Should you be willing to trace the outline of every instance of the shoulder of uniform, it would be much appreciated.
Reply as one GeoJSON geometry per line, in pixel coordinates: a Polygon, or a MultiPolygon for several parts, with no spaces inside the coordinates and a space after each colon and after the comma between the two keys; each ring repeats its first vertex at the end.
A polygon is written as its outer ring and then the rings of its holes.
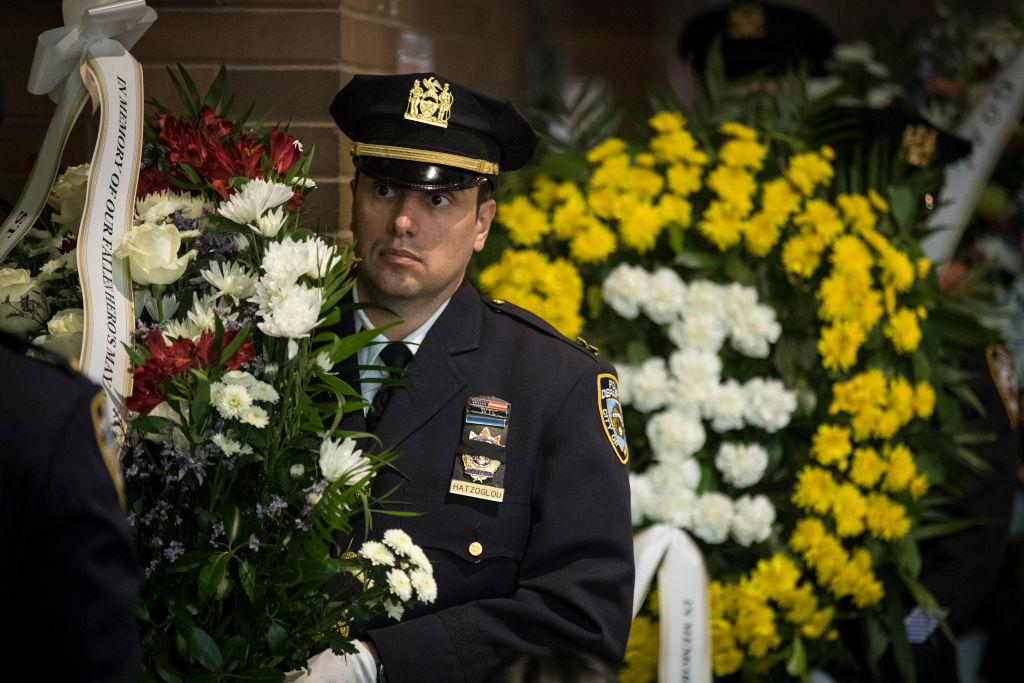
{"type": "Polygon", "coordinates": [[[19,337],[4,333],[0,333],[0,351],[5,357],[2,361],[6,364],[10,363],[25,368],[26,372],[50,374],[56,382],[61,383],[65,381],[93,393],[97,388],[90,380],[73,368],[65,358],[53,352],[19,337]]]}
{"type": "Polygon", "coordinates": [[[500,298],[494,298],[482,297],[487,307],[494,312],[504,315],[509,319],[526,326],[537,332],[559,341],[581,352],[595,361],[600,354],[597,348],[587,343],[585,339],[579,337],[574,341],[565,336],[544,319],[529,311],[500,298]]]}

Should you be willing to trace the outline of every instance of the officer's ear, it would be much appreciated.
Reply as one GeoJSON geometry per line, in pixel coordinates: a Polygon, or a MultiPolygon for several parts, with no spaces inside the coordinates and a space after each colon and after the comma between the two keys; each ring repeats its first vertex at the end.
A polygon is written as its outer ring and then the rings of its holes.
{"type": "Polygon", "coordinates": [[[474,251],[478,252],[482,250],[486,241],[491,223],[496,213],[496,203],[494,199],[487,199],[478,206],[476,217],[476,238],[474,244],[474,251]]]}

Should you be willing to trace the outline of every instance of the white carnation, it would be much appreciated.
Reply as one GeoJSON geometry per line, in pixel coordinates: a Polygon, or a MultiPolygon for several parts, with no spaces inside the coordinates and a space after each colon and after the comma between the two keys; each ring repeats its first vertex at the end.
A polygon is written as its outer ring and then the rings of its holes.
{"type": "MultiPolygon", "coordinates": [[[[670,395],[671,388],[666,363],[663,358],[653,357],[648,359],[638,366],[630,366],[629,371],[625,374],[626,382],[622,382],[624,376],[620,375],[620,398],[623,394],[629,397],[628,404],[643,412],[650,412],[664,407],[670,395]],[[628,389],[623,391],[622,386],[628,383],[628,389]]],[[[624,397],[622,402],[627,403],[624,397]]]]}
{"type": "Polygon", "coordinates": [[[690,283],[687,290],[684,312],[688,314],[707,314],[714,315],[720,318],[724,316],[724,305],[722,287],[712,282],[700,280],[690,283]]]}
{"type": "Polygon", "coordinates": [[[682,319],[671,324],[668,329],[667,334],[670,340],[680,349],[693,349],[710,352],[717,352],[721,347],[728,331],[719,316],[709,311],[686,312],[682,319]]]}
{"type": "Polygon", "coordinates": [[[647,292],[649,275],[642,267],[621,264],[610,272],[602,286],[602,297],[621,317],[628,319],[634,319],[639,315],[641,302],[645,299],[647,292]]]}
{"type": "Polygon", "coordinates": [[[747,404],[745,419],[748,424],[762,428],[771,433],[775,432],[789,424],[791,416],[797,406],[796,392],[788,391],[780,380],[772,379],[758,378],[750,379],[744,386],[747,404]]]}
{"type": "Polygon", "coordinates": [[[758,303],[757,290],[753,287],[746,286],[733,282],[719,288],[724,319],[732,321],[746,316],[758,303]]]}
{"type": "Polygon", "coordinates": [[[711,422],[711,428],[720,433],[741,428],[743,423],[746,395],[741,385],[735,379],[729,379],[719,385],[717,389],[712,392],[705,406],[705,415],[711,422]]]}
{"type": "Polygon", "coordinates": [[[629,475],[632,525],[637,526],[643,523],[645,518],[654,519],[652,511],[656,509],[655,502],[656,500],[651,481],[647,474],[631,472],[629,475]]]}
{"type": "Polygon", "coordinates": [[[753,496],[745,495],[735,501],[731,532],[736,542],[745,547],[755,543],[764,542],[771,534],[771,528],[776,516],[775,508],[766,496],[762,495],[753,496]]]}
{"type": "Polygon", "coordinates": [[[729,534],[733,519],[734,513],[732,500],[726,495],[715,492],[703,494],[697,499],[694,510],[692,529],[697,536],[708,543],[718,544],[724,542],[729,534]]]}
{"type": "Polygon", "coordinates": [[[774,309],[765,305],[756,305],[742,315],[731,319],[730,336],[730,344],[737,351],[749,357],[764,358],[768,356],[771,344],[775,343],[781,335],[781,326],[777,321],[774,309]]]}
{"type": "Polygon", "coordinates": [[[677,319],[685,302],[686,286],[680,277],[674,270],[667,268],[660,268],[648,277],[646,295],[641,302],[641,307],[644,313],[653,321],[659,324],[669,323],[677,319]]]}
{"type": "Polygon", "coordinates": [[[722,474],[725,482],[737,488],[745,488],[754,484],[761,480],[768,463],[768,455],[766,450],[758,444],[744,444],[725,442],[720,447],[715,459],[715,465],[722,474]]]}
{"type": "Polygon", "coordinates": [[[646,431],[655,459],[663,461],[691,456],[702,448],[706,439],[706,434],[702,423],[697,414],[691,411],[685,411],[673,408],[653,415],[647,423],[646,431]]]}
{"type": "Polygon", "coordinates": [[[650,518],[682,528],[692,528],[697,498],[695,492],[687,489],[677,491],[659,491],[656,500],[656,511],[650,518]]]}

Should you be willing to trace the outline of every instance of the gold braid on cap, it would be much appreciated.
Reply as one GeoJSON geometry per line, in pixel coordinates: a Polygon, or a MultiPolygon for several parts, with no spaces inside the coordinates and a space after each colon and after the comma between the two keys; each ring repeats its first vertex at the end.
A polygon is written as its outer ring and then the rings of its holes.
{"type": "Polygon", "coordinates": [[[353,142],[351,146],[351,153],[356,156],[370,156],[443,165],[456,167],[486,175],[499,175],[499,165],[494,162],[441,152],[411,148],[353,142]]]}

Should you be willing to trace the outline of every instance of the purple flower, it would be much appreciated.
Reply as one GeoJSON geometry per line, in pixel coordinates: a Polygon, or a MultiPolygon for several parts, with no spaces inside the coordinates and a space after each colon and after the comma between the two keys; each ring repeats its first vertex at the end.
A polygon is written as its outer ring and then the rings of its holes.
{"type": "Polygon", "coordinates": [[[260,547],[260,542],[258,538],[253,534],[250,539],[249,547],[252,551],[258,552],[260,547]]]}
{"type": "Polygon", "coordinates": [[[185,552],[184,547],[179,541],[171,541],[165,549],[164,554],[169,562],[173,562],[181,556],[185,552]]]}

